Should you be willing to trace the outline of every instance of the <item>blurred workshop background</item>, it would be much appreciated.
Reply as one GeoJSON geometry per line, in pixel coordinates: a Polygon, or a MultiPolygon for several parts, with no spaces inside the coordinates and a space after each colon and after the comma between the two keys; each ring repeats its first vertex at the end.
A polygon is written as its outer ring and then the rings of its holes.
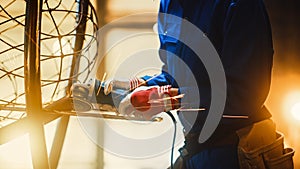
{"type": "MultiPolygon", "coordinates": [[[[99,20],[99,24],[104,27],[109,26],[101,38],[99,52],[99,56],[101,56],[101,62],[94,76],[101,79],[105,72],[109,77],[120,77],[127,78],[132,76],[158,72],[161,63],[156,52],[159,44],[155,30],[155,25],[159,4],[159,0],[94,0],[93,3],[96,9],[99,20]],[[148,64],[149,69],[143,69],[137,65],[140,61],[148,64]],[[136,63],[125,70],[121,68],[123,64],[131,64],[136,63]]],[[[275,54],[272,83],[270,93],[266,103],[272,114],[277,126],[277,130],[281,132],[285,135],[285,144],[294,148],[296,152],[294,157],[295,165],[295,169],[300,169],[300,67],[300,24],[299,20],[300,12],[300,4],[298,0],[265,0],[267,9],[269,13],[272,27],[275,54]]],[[[125,157],[108,151],[104,151],[86,129],[83,121],[87,121],[91,123],[97,123],[97,119],[89,118],[78,119],[77,117],[71,117],[67,132],[67,134],[58,168],[65,169],[97,169],[159,169],[168,167],[170,159],[170,151],[160,152],[154,156],[137,158],[125,157]]],[[[27,169],[32,168],[28,136],[24,135],[6,144],[0,145],[0,169],[27,169]]],[[[110,127],[120,131],[127,136],[138,135],[137,137],[145,138],[154,136],[159,132],[172,128],[171,121],[167,119],[161,124],[135,124],[124,121],[109,121],[110,127]]],[[[102,124],[97,124],[94,133],[99,133],[96,137],[105,145],[110,141],[106,126],[102,124]]],[[[47,146],[49,145],[53,138],[56,122],[54,121],[45,126],[47,146]]],[[[181,145],[183,140],[179,140],[177,146],[181,145]]],[[[19,32],[18,36],[23,37],[23,32],[19,32]]],[[[73,0],[64,0],[61,2],[66,3],[73,0]]],[[[7,0],[0,0],[0,5],[5,3],[3,2],[7,0]]],[[[16,13],[20,8],[15,6],[16,13]]],[[[163,144],[171,143],[171,135],[170,140],[163,144]]],[[[151,149],[156,147],[146,147],[151,149]]]]}

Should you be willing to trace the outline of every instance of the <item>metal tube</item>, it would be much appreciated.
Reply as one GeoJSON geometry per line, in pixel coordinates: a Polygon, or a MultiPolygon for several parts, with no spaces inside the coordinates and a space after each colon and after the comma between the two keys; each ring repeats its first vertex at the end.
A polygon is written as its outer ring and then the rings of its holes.
{"type": "Polygon", "coordinates": [[[24,79],[25,83],[26,105],[26,110],[29,118],[31,117],[33,120],[31,125],[30,136],[30,145],[32,157],[33,167],[37,169],[41,168],[46,169],[50,168],[48,158],[45,139],[44,134],[44,127],[42,122],[40,118],[42,111],[41,86],[40,69],[40,37],[42,9],[42,0],[26,0],[26,15],[25,26],[24,49],[24,79]]]}
{"type": "Polygon", "coordinates": [[[77,19],[78,25],[76,29],[76,35],[75,42],[74,51],[70,73],[70,77],[71,77],[68,83],[68,88],[67,86],[66,94],[68,95],[70,94],[69,92],[71,87],[73,83],[77,81],[79,68],[80,64],[81,51],[83,46],[84,42],[86,27],[87,17],[88,13],[89,1],[87,0],[80,0],[79,2],[77,19]]]}
{"type": "Polygon", "coordinates": [[[26,109],[29,117],[34,114],[40,113],[42,108],[41,91],[40,67],[40,40],[39,42],[40,36],[41,18],[41,14],[42,2],[39,0],[27,0],[26,7],[25,33],[24,42],[24,79],[25,83],[26,103],[26,109]]]}
{"type": "Polygon", "coordinates": [[[51,168],[54,169],[55,169],[58,167],[59,159],[60,159],[63,146],[63,145],[65,138],[68,125],[70,117],[71,116],[65,115],[67,116],[62,116],[60,120],[56,129],[55,137],[53,141],[51,150],[49,159],[51,168]]]}

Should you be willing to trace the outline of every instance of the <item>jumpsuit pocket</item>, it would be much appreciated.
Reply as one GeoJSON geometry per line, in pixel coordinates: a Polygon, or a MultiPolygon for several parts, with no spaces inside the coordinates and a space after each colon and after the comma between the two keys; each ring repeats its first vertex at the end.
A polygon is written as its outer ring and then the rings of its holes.
{"type": "Polygon", "coordinates": [[[241,147],[238,147],[238,152],[240,164],[240,168],[243,169],[272,169],[274,168],[269,168],[265,163],[267,158],[268,159],[276,159],[277,157],[281,157],[283,154],[283,148],[284,146],[283,141],[283,137],[284,136],[279,133],[277,133],[277,137],[276,141],[272,143],[253,150],[246,150],[241,147]]]}
{"type": "MultiPolygon", "coordinates": [[[[247,137],[247,139],[243,140],[243,144],[238,146],[238,153],[240,165],[240,169],[293,169],[294,165],[293,161],[294,151],[292,148],[284,148],[284,135],[278,132],[270,130],[268,134],[265,131],[264,134],[269,138],[258,137],[259,135],[255,132],[262,133],[256,130],[254,126],[249,132],[242,133],[246,135],[240,135],[240,140],[244,136],[248,136],[250,132],[252,137],[247,137]],[[263,142],[269,144],[262,144],[256,147],[251,146],[251,149],[249,149],[249,145],[251,145],[253,141],[256,142],[263,142]],[[274,132],[276,132],[276,137],[273,142],[271,137],[267,136],[270,132],[272,136],[274,132]],[[268,141],[262,141],[263,139],[268,141]]],[[[260,124],[259,123],[260,127],[270,126],[269,122],[265,121],[260,124]]],[[[266,127],[270,129],[272,127],[266,127]]]]}
{"type": "Polygon", "coordinates": [[[295,152],[292,148],[287,148],[283,150],[283,155],[269,159],[267,159],[265,160],[266,168],[269,169],[294,169],[293,157],[295,152]]]}
{"type": "Polygon", "coordinates": [[[270,119],[266,119],[268,120],[261,121],[254,124],[241,129],[236,132],[239,137],[238,154],[240,166],[241,169],[293,169],[293,159],[294,151],[292,148],[288,148],[284,149],[284,138],[283,134],[276,131],[275,123],[270,119]]]}

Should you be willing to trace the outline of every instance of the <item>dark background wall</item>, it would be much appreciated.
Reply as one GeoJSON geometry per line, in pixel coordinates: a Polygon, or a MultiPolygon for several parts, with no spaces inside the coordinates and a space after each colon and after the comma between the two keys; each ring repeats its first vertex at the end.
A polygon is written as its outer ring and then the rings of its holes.
{"type": "Polygon", "coordinates": [[[267,10],[268,10],[272,27],[273,34],[273,38],[275,54],[274,58],[276,70],[281,72],[284,71],[296,71],[300,73],[300,0],[265,0],[267,10]]]}

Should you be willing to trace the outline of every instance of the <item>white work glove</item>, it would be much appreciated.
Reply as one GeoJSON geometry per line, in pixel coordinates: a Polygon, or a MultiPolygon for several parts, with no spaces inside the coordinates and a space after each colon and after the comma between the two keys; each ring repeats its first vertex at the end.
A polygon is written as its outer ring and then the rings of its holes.
{"type": "Polygon", "coordinates": [[[142,117],[143,119],[150,120],[154,115],[174,109],[174,103],[170,93],[171,86],[167,85],[169,86],[149,86],[151,87],[142,86],[137,88],[132,92],[125,97],[121,102],[118,109],[120,113],[125,115],[126,116],[131,116],[133,115],[138,117],[142,117]]]}
{"type": "Polygon", "coordinates": [[[135,89],[143,84],[144,84],[144,80],[140,79],[136,77],[133,78],[128,80],[116,80],[118,79],[107,80],[104,84],[104,94],[106,95],[110,94],[112,90],[117,89],[123,89],[131,91],[135,89]]]}

